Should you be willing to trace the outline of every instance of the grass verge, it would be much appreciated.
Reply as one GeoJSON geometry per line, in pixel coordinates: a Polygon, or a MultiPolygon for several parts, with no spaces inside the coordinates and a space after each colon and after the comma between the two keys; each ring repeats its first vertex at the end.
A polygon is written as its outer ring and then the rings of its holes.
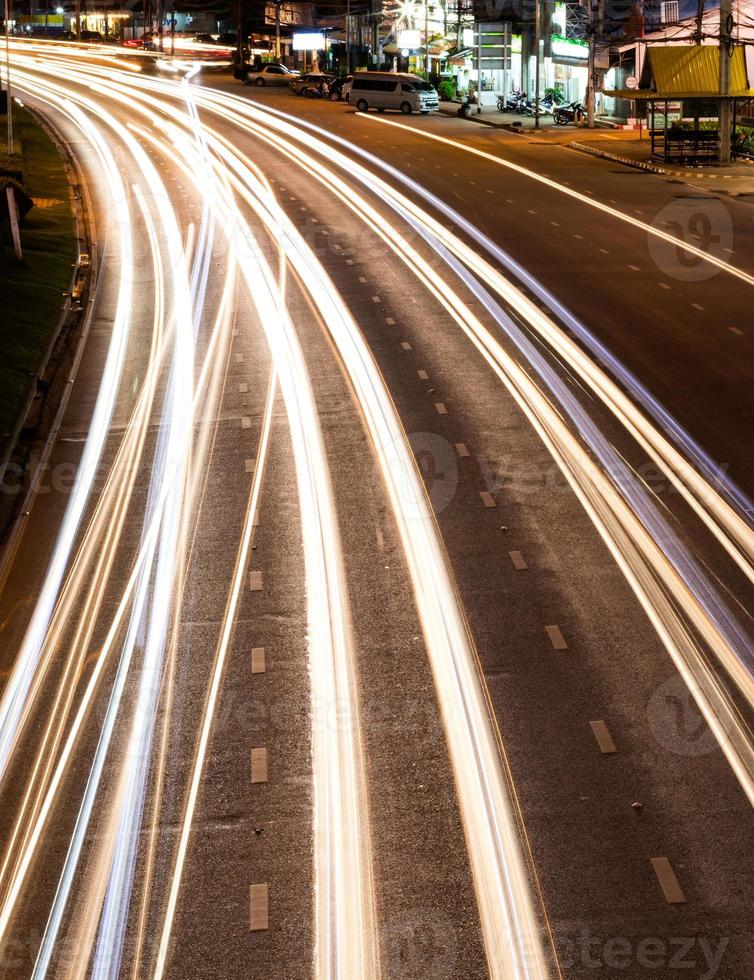
{"type": "MultiPolygon", "coordinates": [[[[47,134],[28,111],[14,106],[14,126],[16,141],[16,154],[11,162],[4,154],[0,155],[0,168],[23,170],[25,191],[39,203],[27,215],[21,227],[23,262],[17,264],[8,230],[3,227],[0,257],[0,443],[12,427],[29,374],[34,370],[61,310],[64,292],[69,288],[76,251],[75,225],[70,203],[68,181],[58,150],[47,134]]],[[[0,114],[0,132],[5,133],[6,117],[0,114]]]]}

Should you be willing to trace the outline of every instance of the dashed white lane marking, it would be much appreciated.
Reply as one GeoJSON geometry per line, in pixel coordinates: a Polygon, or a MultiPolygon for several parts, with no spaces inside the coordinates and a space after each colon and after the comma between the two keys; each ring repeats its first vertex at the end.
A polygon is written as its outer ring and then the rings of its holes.
{"type": "Polygon", "coordinates": [[[598,720],[589,722],[589,723],[600,750],[604,754],[612,754],[617,752],[617,748],[613,739],[604,721],[598,720]]]}
{"type": "Polygon", "coordinates": [[[658,282],[659,287],[664,289],[669,290],[672,288],[669,284],[662,282],[658,282]]]}
{"type": "Polygon", "coordinates": [[[608,255],[610,254],[610,251],[606,249],[600,247],[598,250],[603,254],[608,255]]]}
{"type": "Polygon", "coordinates": [[[246,458],[245,461],[245,473],[253,473],[255,466],[255,458],[246,458]]]}
{"type": "Polygon", "coordinates": [[[251,671],[253,675],[258,674],[265,673],[266,669],[266,655],[264,647],[257,647],[251,649],[251,671]]]}
{"type": "Polygon", "coordinates": [[[470,454],[468,449],[464,443],[459,443],[454,445],[459,458],[469,458],[470,454]]]}
{"type": "Polygon", "coordinates": [[[367,283],[367,278],[362,276],[359,276],[358,279],[360,283],[367,283]]]}
{"type": "Polygon", "coordinates": [[[528,209],[528,213],[532,215],[534,215],[537,213],[536,210],[528,209]]]}
{"type": "Polygon", "coordinates": [[[682,904],[686,902],[685,896],[670,862],[667,857],[655,857],[650,859],[651,865],[655,873],[664,896],[666,900],[669,904],[682,904]]]}
{"type": "Polygon", "coordinates": [[[628,263],[627,267],[631,270],[636,272],[640,272],[640,268],[634,265],[628,263]]]}
{"type": "Polygon", "coordinates": [[[262,591],[262,572],[258,570],[254,570],[249,572],[249,586],[251,591],[262,591]]]}
{"type": "Polygon", "coordinates": [[[386,317],[385,320],[386,324],[391,325],[395,325],[396,321],[391,317],[386,317]]]}
{"type": "Polygon", "coordinates": [[[438,414],[443,415],[447,415],[447,409],[443,402],[435,403],[435,407],[438,414]]]}
{"type": "Polygon", "coordinates": [[[239,391],[240,393],[244,393],[248,392],[248,383],[246,382],[240,382],[239,385],[239,391]]]}
{"type": "Polygon", "coordinates": [[[555,227],[560,227],[560,223],[552,220],[551,219],[550,224],[555,227]]]}
{"type": "Polygon", "coordinates": [[[237,363],[243,363],[244,359],[244,355],[242,353],[238,353],[235,355],[235,359],[237,363]]]}
{"type": "Polygon", "coordinates": [[[730,332],[731,332],[738,336],[743,336],[744,334],[745,333],[736,327],[732,326],[728,328],[730,332]]]}
{"type": "Polygon", "coordinates": [[[691,303],[691,306],[696,309],[700,311],[705,311],[705,307],[698,303],[693,302],[695,303],[691,303]]]}
{"type": "Polygon", "coordinates": [[[377,304],[381,303],[381,299],[379,295],[373,295],[372,298],[372,302],[377,304]]]}
{"type": "Polygon", "coordinates": [[[510,551],[509,555],[516,570],[524,570],[528,569],[528,564],[520,551],[510,551]]]}
{"type": "Polygon", "coordinates": [[[401,346],[403,350],[408,351],[412,350],[412,347],[410,343],[406,341],[405,341],[401,343],[401,346]]]}
{"type": "Polygon", "coordinates": [[[251,428],[251,418],[247,416],[243,416],[241,420],[242,428],[247,429],[251,428]]]}
{"type": "Polygon", "coordinates": [[[557,625],[548,625],[545,628],[552,645],[553,649],[558,650],[568,649],[568,645],[560,629],[557,625]]]}
{"type": "Polygon", "coordinates": [[[573,234],[573,237],[578,240],[583,240],[583,236],[579,234],[573,234]]]}
{"type": "Polygon", "coordinates": [[[429,380],[429,376],[426,370],[418,370],[417,373],[420,380],[429,380]]]}
{"type": "Polygon", "coordinates": [[[497,506],[495,499],[491,493],[487,491],[481,491],[480,496],[486,508],[496,508],[497,506]]]}
{"type": "Polygon", "coordinates": [[[251,749],[251,784],[266,783],[268,780],[267,753],[267,749],[263,747],[257,747],[251,749]]]}
{"type": "Polygon", "coordinates": [[[250,931],[268,930],[269,926],[269,892],[267,883],[255,884],[250,886],[250,931]]]}
{"type": "Polygon", "coordinates": [[[384,540],[384,535],[381,529],[378,527],[376,530],[376,539],[378,548],[380,552],[384,551],[384,547],[385,543],[384,540]]]}

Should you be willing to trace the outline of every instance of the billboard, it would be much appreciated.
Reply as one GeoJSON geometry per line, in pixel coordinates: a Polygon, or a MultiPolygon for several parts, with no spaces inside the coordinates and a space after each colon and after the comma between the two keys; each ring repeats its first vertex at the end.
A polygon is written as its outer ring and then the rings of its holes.
{"type": "Polygon", "coordinates": [[[324,49],[325,45],[324,35],[321,33],[299,32],[292,35],[293,51],[312,51],[324,49]]]}

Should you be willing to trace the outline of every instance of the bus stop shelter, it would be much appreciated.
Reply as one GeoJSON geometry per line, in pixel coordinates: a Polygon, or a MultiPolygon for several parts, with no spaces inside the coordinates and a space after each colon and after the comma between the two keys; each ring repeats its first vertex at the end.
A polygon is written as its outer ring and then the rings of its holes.
{"type": "Polygon", "coordinates": [[[700,104],[728,100],[733,102],[735,127],[735,108],[738,101],[752,99],[754,92],[749,87],[743,46],[734,47],[731,61],[730,90],[725,96],[720,93],[719,76],[720,67],[719,48],[715,45],[664,45],[649,49],[641,78],[636,88],[606,91],[606,95],[645,104],[648,110],[648,122],[652,155],[667,160],[713,160],[718,158],[719,136],[717,129],[702,129],[699,124],[700,104]],[[683,105],[691,102],[693,107],[691,128],[670,124],[668,120],[678,106],[679,121],[684,116],[683,105]]]}

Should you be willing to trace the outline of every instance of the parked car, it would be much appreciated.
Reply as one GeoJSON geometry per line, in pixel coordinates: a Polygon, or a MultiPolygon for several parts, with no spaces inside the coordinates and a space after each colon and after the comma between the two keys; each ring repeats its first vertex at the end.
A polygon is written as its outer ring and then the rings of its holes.
{"type": "Polygon", "coordinates": [[[395,109],[406,115],[416,111],[424,113],[439,109],[439,97],[432,85],[417,76],[406,73],[380,72],[358,72],[354,78],[347,99],[350,105],[355,105],[358,111],[366,112],[372,107],[381,112],[387,109],[395,109]]]}
{"type": "Polygon", "coordinates": [[[279,64],[264,64],[258,68],[247,64],[234,66],[234,77],[239,78],[246,84],[261,87],[266,85],[275,86],[286,86],[300,74],[279,64]]]}
{"type": "Polygon", "coordinates": [[[351,85],[353,78],[352,74],[347,76],[334,79],[329,88],[329,97],[331,101],[340,101],[344,99],[347,92],[351,85]]]}
{"type": "Polygon", "coordinates": [[[329,89],[330,83],[334,81],[334,76],[330,74],[319,72],[313,72],[300,75],[290,81],[289,86],[292,93],[298,95],[303,95],[309,93],[320,96],[324,93],[325,89],[329,89]]]}

